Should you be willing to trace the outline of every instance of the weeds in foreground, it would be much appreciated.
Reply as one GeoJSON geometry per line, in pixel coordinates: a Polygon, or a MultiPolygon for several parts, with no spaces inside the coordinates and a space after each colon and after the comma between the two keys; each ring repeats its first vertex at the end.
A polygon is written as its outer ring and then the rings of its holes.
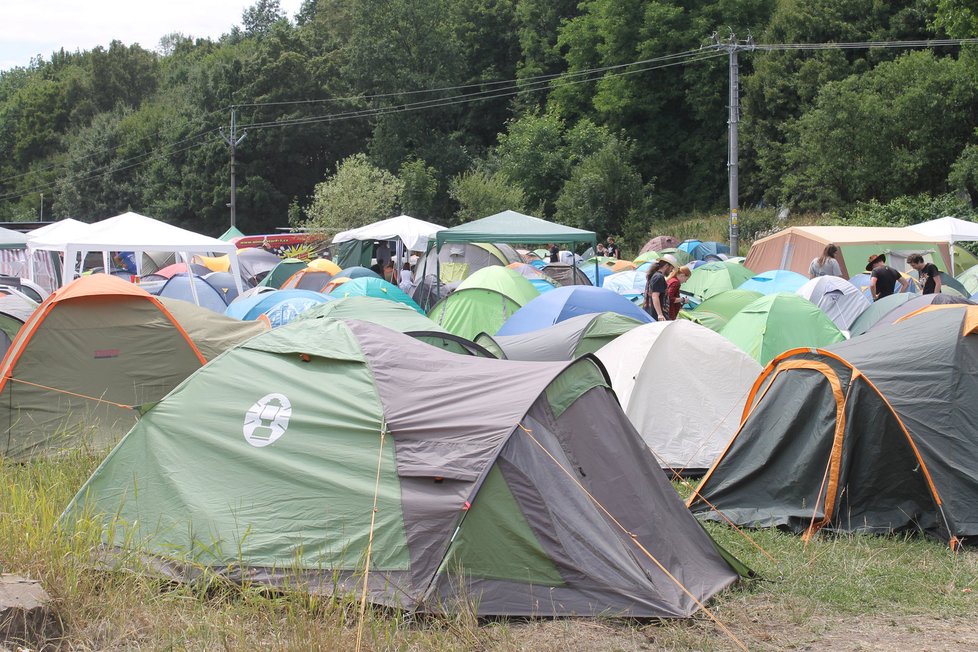
{"type": "MultiPolygon", "coordinates": [[[[95,528],[81,522],[69,531],[55,526],[59,515],[99,462],[99,458],[82,452],[51,460],[40,460],[24,465],[0,463],[0,568],[43,581],[68,629],[64,649],[190,649],[353,649],[358,621],[355,595],[321,596],[295,589],[271,590],[257,583],[233,584],[217,576],[189,584],[162,582],[132,567],[122,572],[100,572],[88,564],[98,539],[95,528]]],[[[859,623],[889,613],[896,619],[918,616],[971,621],[978,610],[978,551],[951,552],[944,543],[921,538],[831,535],[820,536],[807,544],[794,535],[768,530],[747,533],[777,561],[772,563],[745,538],[725,525],[706,525],[718,542],[760,574],[761,578],[730,589],[708,604],[712,611],[753,648],[782,648],[818,638],[839,622],[859,623]]],[[[732,645],[705,616],[656,624],[611,619],[505,620],[479,621],[463,610],[453,616],[417,617],[393,609],[369,608],[364,621],[365,650],[636,650],[640,649],[729,650],[732,645]]]]}

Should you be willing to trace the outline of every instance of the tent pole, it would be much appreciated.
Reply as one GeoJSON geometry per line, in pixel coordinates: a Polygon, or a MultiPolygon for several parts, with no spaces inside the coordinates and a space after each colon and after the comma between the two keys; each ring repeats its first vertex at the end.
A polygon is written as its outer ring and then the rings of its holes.
{"type": "Polygon", "coordinates": [[[187,268],[187,272],[190,283],[191,292],[195,305],[200,306],[199,296],[196,289],[195,278],[191,268],[190,257],[188,252],[180,252],[184,259],[185,264],[187,268]]]}

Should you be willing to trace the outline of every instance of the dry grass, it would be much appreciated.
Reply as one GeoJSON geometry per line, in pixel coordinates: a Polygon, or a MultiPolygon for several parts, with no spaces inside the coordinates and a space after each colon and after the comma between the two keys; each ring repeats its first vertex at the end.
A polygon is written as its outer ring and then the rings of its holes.
{"type": "MultiPolygon", "coordinates": [[[[300,592],[269,593],[260,586],[233,586],[217,580],[195,586],[160,583],[141,573],[107,573],[91,569],[86,561],[97,537],[95,527],[80,522],[70,534],[55,527],[60,512],[98,463],[95,456],[81,455],[26,465],[0,464],[0,566],[2,570],[42,580],[67,628],[66,650],[128,650],[132,649],[229,650],[353,649],[359,617],[355,598],[310,596],[300,592]]],[[[978,612],[978,552],[952,553],[943,542],[897,537],[822,537],[806,545],[797,537],[773,531],[754,532],[749,535],[777,561],[771,561],[743,536],[723,526],[709,525],[715,539],[761,574],[763,579],[742,584],[715,598],[709,609],[752,649],[892,649],[916,645],[926,649],[978,649],[978,629],[972,625],[978,612]]],[[[703,613],[687,621],[657,624],[607,619],[574,619],[479,622],[466,612],[451,617],[419,618],[390,610],[368,609],[364,624],[365,650],[649,650],[736,650],[734,643],[703,613]]]]}

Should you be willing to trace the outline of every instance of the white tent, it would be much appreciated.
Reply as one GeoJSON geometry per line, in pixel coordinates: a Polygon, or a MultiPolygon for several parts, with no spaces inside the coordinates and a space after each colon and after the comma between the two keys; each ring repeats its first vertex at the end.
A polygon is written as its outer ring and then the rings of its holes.
{"type": "Polygon", "coordinates": [[[853,323],[864,311],[870,307],[871,303],[859,288],[849,281],[836,276],[821,276],[808,281],[795,293],[807,299],[823,311],[830,320],[842,331],[848,333],[853,323]]]}
{"type": "Polygon", "coordinates": [[[66,218],[33,230],[26,234],[28,250],[60,250],[73,239],[80,237],[89,229],[91,225],[71,218],[66,218]]]}
{"type": "MultiPolygon", "coordinates": [[[[978,223],[973,222],[949,216],[924,222],[908,227],[919,233],[935,238],[946,240],[950,247],[957,241],[978,241],[978,223]]],[[[950,271],[953,276],[955,274],[953,254],[950,271]]]]}
{"type": "Polygon", "coordinates": [[[138,265],[145,251],[170,251],[178,253],[189,266],[193,253],[220,253],[229,255],[232,273],[238,284],[238,291],[242,290],[235,245],[224,241],[187,230],[136,213],[128,212],[72,231],[67,230],[56,237],[50,233],[45,237],[39,238],[31,245],[34,250],[58,251],[63,254],[62,285],[72,281],[78,269],[80,255],[83,260],[87,252],[98,251],[103,253],[104,267],[109,269],[108,258],[109,252],[133,251],[138,265]]]}
{"type": "Polygon", "coordinates": [[[332,241],[335,244],[355,240],[393,240],[398,239],[402,242],[405,249],[411,251],[426,251],[429,240],[433,239],[436,233],[445,228],[441,226],[411,217],[407,215],[401,215],[361,227],[341,232],[335,235],[332,241]]]}
{"type": "Polygon", "coordinates": [[[663,468],[694,470],[706,470],[737,431],[748,393],[762,368],[757,362],[724,337],[707,328],[686,320],[677,320],[642,325],[620,336],[595,353],[607,369],[614,390],[624,410],[663,468]]]}

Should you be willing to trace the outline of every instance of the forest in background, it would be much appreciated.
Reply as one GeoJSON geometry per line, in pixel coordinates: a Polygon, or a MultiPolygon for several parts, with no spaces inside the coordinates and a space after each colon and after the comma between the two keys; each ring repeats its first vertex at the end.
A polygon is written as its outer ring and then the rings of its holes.
{"type": "MultiPolygon", "coordinates": [[[[170,34],[153,50],[119,41],[86,52],[59,52],[0,74],[0,221],[37,220],[41,201],[45,217],[93,221],[131,210],[215,236],[228,228],[230,192],[228,132],[233,105],[241,143],[237,148],[237,226],[246,233],[269,232],[284,225],[311,226],[332,232],[402,213],[450,226],[509,208],[639,243],[650,232],[691,213],[722,212],[727,204],[728,55],[710,47],[714,35],[774,44],[915,40],[978,37],[978,11],[970,0],[307,0],[295,18],[286,18],[276,0],[257,0],[218,41],[170,34]]],[[[978,204],[978,46],[758,51],[741,53],[740,205],[833,213],[856,223],[918,221],[951,212],[967,218],[978,204]]]]}

